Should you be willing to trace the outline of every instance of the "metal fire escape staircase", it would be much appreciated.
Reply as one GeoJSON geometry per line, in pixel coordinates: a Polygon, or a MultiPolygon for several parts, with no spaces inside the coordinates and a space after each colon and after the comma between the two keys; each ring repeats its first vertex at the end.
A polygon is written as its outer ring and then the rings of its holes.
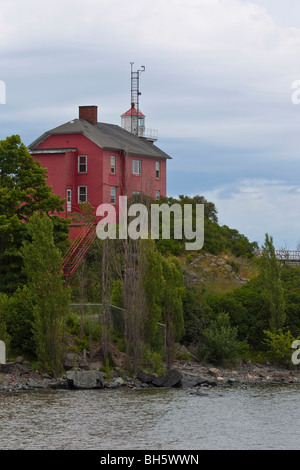
{"type": "Polygon", "coordinates": [[[63,264],[61,269],[63,276],[65,280],[70,280],[78,268],[80,264],[86,255],[90,247],[96,236],[95,224],[94,220],[90,220],[84,222],[81,230],[76,238],[72,242],[69,248],[66,252],[63,258],[63,264]]]}

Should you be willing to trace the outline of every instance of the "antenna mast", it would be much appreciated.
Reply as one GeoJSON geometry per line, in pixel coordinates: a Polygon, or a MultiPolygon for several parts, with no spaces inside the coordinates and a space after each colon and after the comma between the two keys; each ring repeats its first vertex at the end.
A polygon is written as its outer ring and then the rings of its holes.
{"type": "Polygon", "coordinates": [[[139,97],[141,94],[139,90],[139,78],[141,74],[141,73],[145,71],[145,66],[141,66],[141,69],[137,70],[138,71],[133,71],[133,66],[134,62],[130,62],[131,66],[131,133],[136,135],[139,136],[139,97]],[[135,127],[133,124],[133,119],[134,107],[136,110],[137,115],[136,117],[137,121],[137,125],[135,127]]]}

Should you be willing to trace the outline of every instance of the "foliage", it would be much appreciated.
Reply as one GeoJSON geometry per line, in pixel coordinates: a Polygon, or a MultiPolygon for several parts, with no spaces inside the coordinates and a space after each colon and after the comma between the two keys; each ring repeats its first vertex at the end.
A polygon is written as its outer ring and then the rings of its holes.
{"type": "Polygon", "coordinates": [[[220,312],[217,316],[204,331],[204,346],[202,350],[202,354],[204,353],[205,358],[215,363],[220,363],[222,364],[227,361],[230,361],[235,358],[242,348],[242,343],[238,339],[238,328],[230,325],[229,313],[224,312],[220,312]]]}
{"type": "Polygon", "coordinates": [[[67,221],[56,216],[54,214],[63,210],[63,202],[59,196],[53,194],[52,188],[47,185],[47,175],[46,170],[41,168],[40,163],[35,162],[17,134],[0,141],[0,265],[1,287],[2,292],[12,293],[26,281],[22,268],[22,259],[19,251],[23,241],[28,240],[27,221],[36,211],[41,211],[47,214],[52,214],[55,227],[55,242],[62,244],[66,243],[68,232],[68,225],[67,221]]]}
{"type": "Polygon", "coordinates": [[[284,298],[283,285],[282,287],[280,264],[276,256],[272,237],[266,234],[265,239],[265,243],[262,249],[260,267],[260,279],[262,287],[261,295],[270,314],[270,328],[275,330],[281,328],[284,324],[286,316],[286,308],[284,298]]]}
{"type": "Polygon", "coordinates": [[[123,284],[121,279],[117,279],[113,281],[112,285],[111,300],[111,304],[115,306],[120,308],[124,308],[124,299],[123,284]]]}
{"type": "Polygon", "coordinates": [[[142,283],[143,289],[145,295],[147,310],[147,318],[145,326],[145,337],[148,344],[153,345],[157,337],[158,327],[158,322],[162,322],[162,299],[164,286],[164,282],[162,262],[163,258],[159,251],[156,250],[155,245],[151,242],[144,242],[143,261],[144,267],[144,271],[142,283]]]}
{"type": "Polygon", "coordinates": [[[292,351],[291,347],[295,339],[289,330],[285,331],[284,332],[283,329],[273,330],[272,331],[266,330],[264,332],[266,336],[264,342],[267,347],[267,352],[270,360],[282,364],[280,365],[291,366],[292,364],[291,360],[292,356],[292,351]]]}
{"type": "Polygon", "coordinates": [[[200,343],[203,339],[203,330],[206,324],[205,320],[205,316],[206,308],[204,301],[204,296],[202,292],[198,287],[193,285],[185,286],[182,300],[183,304],[183,311],[185,332],[182,341],[185,344],[190,345],[200,343]]]}
{"type": "Polygon", "coordinates": [[[0,294],[0,310],[6,327],[6,331],[10,339],[10,353],[13,355],[24,355],[30,358],[34,358],[36,346],[35,339],[32,332],[34,320],[33,312],[34,310],[34,303],[30,291],[27,286],[20,288],[18,288],[12,296],[8,296],[5,294],[0,294]]]}
{"type": "Polygon", "coordinates": [[[172,362],[174,351],[174,343],[181,340],[184,333],[184,323],[182,299],[184,292],[184,282],[181,265],[176,257],[171,256],[162,259],[163,279],[164,277],[163,289],[162,304],[163,320],[166,325],[166,335],[167,361],[168,365],[172,362]]]}
{"type": "Polygon", "coordinates": [[[0,294],[0,339],[5,342],[6,346],[6,351],[9,351],[10,343],[11,339],[9,333],[7,332],[6,315],[7,299],[9,298],[4,294],[0,294]]]}
{"type": "Polygon", "coordinates": [[[62,362],[63,346],[63,327],[65,318],[70,300],[70,291],[64,285],[60,269],[62,265],[62,258],[59,250],[55,247],[53,239],[53,227],[51,219],[47,215],[35,213],[29,220],[28,225],[28,231],[31,237],[31,241],[25,242],[21,250],[24,261],[24,269],[28,279],[27,286],[34,305],[33,311],[34,317],[34,321],[33,325],[36,344],[36,349],[37,357],[43,369],[52,373],[56,373],[60,370],[62,362]]]}
{"type": "MultiPolygon", "coordinates": [[[[214,204],[206,200],[203,196],[197,195],[193,197],[181,195],[177,198],[167,198],[158,202],[160,204],[167,204],[170,206],[174,204],[179,204],[184,215],[184,204],[192,205],[193,229],[196,227],[196,204],[204,204],[204,233],[205,233],[203,250],[216,255],[228,251],[239,257],[250,258],[257,252],[258,246],[256,242],[250,243],[246,236],[241,234],[236,230],[225,226],[220,226],[218,222],[217,210],[214,204]]],[[[157,246],[161,253],[165,255],[169,253],[175,256],[179,256],[184,250],[185,239],[179,240],[174,240],[173,235],[173,231],[174,221],[171,216],[171,240],[159,239],[157,242],[157,246]]]]}

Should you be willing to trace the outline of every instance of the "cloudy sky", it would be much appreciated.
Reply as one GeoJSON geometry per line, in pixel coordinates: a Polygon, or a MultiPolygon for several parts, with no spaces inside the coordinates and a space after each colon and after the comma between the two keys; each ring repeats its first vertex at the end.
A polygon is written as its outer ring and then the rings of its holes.
{"type": "Polygon", "coordinates": [[[134,69],[146,66],[140,80],[140,108],[146,116],[146,127],[158,130],[158,146],[174,158],[168,162],[168,196],[201,194],[216,204],[220,223],[237,229],[251,240],[263,245],[265,233],[272,235],[277,248],[296,249],[300,240],[300,113],[300,0],[114,0],[49,0],[45,2],[34,0],[0,0],[0,139],[18,133],[27,146],[45,131],[77,117],[79,105],[99,105],[99,121],[120,124],[120,115],[130,108],[130,62],[134,62],[134,69]],[[6,86],[5,103],[3,86],[4,82],[6,86]]]}

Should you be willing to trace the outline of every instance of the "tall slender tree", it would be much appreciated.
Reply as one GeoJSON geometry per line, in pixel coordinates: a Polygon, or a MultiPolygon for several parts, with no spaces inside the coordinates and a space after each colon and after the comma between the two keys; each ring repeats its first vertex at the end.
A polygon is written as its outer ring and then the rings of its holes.
{"type": "Polygon", "coordinates": [[[277,330],[283,327],[286,315],[286,308],[284,298],[283,288],[281,280],[281,273],[280,264],[276,256],[275,250],[273,242],[273,238],[266,233],[265,236],[265,242],[262,248],[261,254],[260,275],[262,292],[261,294],[270,313],[270,326],[271,330],[277,330]]]}
{"type": "Polygon", "coordinates": [[[62,257],[59,251],[55,246],[53,238],[53,225],[51,219],[45,214],[36,213],[29,219],[28,226],[28,230],[31,240],[24,243],[21,251],[24,261],[24,268],[27,278],[27,286],[34,305],[34,322],[33,327],[36,340],[36,351],[38,360],[44,370],[50,373],[56,374],[61,370],[64,348],[64,321],[70,300],[70,293],[69,288],[65,286],[60,269],[62,265],[62,257]]]}

